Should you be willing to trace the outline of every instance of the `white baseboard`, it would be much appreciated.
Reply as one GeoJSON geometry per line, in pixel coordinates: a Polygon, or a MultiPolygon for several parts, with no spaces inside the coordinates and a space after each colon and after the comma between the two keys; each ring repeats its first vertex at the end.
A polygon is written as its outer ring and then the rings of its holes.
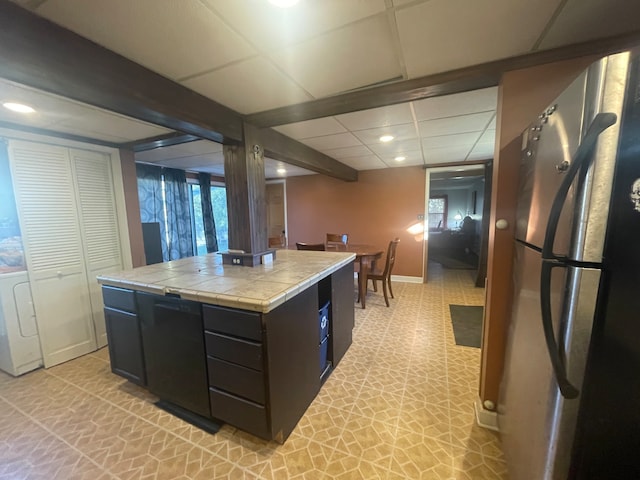
{"type": "Polygon", "coordinates": [[[423,281],[422,277],[409,276],[391,275],[391,280],[393,281],[409,283],[423,283],[423,281]]]}
{"type": "Polygon", "coordinates": [[[479,426],[495,431],[499,431],[497,420],[497,413],[494,411],[488,410],[483,406],[480,398],[477,398],[474,404],[476,417],[476,421],[479,426]]]}

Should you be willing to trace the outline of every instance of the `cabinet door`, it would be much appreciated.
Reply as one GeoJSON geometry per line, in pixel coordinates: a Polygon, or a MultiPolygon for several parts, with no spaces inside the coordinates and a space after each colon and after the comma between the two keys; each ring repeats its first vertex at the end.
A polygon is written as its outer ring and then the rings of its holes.
{"type": "Polygon", "coordinates": [[[104,314],[109,341],[109,350],[111,366],[113,373],[117,374],[137,384],[144,386],[146,382],[141,338],[139,321],[137,315],[108,307],[105,307],[104,314]]]}
{"type": "Polygon", "coordinates": [[[68,149],[49,145],[11,140],[9,147],[11,167],[25,252],[45,367],[49,367],[64,362],[95,350],[96,344],[82,244],[77,212],[77,205],[68,149]]]}
{"type": "Polygon", "coordinates": [[[70,153],[72,169],[77,187],[77,200],[79,207],[80,230],[82,235],[84,256],[86,267],[92,313],[98,348],[104,346],[107,342],[101,290],[96,278],[98,275],[112,273],[123,269],[120,235],[114,190],[111,156],[103,153],[75,149],[71,149],[70,153]]]}

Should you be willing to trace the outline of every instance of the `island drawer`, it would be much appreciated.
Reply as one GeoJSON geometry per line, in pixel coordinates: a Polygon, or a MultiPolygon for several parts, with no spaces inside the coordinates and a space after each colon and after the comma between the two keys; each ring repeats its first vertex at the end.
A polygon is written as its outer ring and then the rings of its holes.
{"type": "Polygon", "coordinates": [[[108,286],[102,286],[102,293],[104,306],[109,307],[128,312],[136,313],[135,293],[131,290],[108,286]]]}
{"type": "Polygon", "coordinates": [[[229,308],[207,305],[203,305],[203,311],[204,325],[205,329],[262,342],[262,324],[261,313],[244,311],[229,308]]]}
{"type": "Polygon", "coordinates": [[[215,358],[208,356],[208,374],[210,386],[226,391],[253,401],[260,404],[265,404],[265,394],[264,377],[263,373],[255,370],[231,363],[215,358]]]}
{"type": "Polygon", "coordinates": [[[210,395],[211,413],[213,417],[221,420],[241,429],[263,438],[270,439],[266,408],[253,402],[232,395],[214,388],[209,388],[210,395]]]}
{"type": "Polygon", "coordinates": [[[206,350],[208,355],[256,370],[263,371],[263,363],[262,344],[212,332],[206,331],[205,336],[206,350]]]}

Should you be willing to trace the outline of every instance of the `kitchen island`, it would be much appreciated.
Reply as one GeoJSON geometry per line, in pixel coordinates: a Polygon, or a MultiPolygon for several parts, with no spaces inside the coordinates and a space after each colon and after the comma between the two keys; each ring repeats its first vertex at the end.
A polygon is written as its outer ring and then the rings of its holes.
{"type": "Polygon", "coordinates": [[[342,252],[319,252],[278,250],[276,260],[253,267],[223,265],[220,255],[212,254],[152,265],[97,277],[102,286],[112,371],[146,388],[160,398],[164,408],[206,429],[211,421],[223,421],[262,438],[284,442],[319,391],[323,382],[345,354],[351,343],[354,318],[353,254],[342,252]]]}

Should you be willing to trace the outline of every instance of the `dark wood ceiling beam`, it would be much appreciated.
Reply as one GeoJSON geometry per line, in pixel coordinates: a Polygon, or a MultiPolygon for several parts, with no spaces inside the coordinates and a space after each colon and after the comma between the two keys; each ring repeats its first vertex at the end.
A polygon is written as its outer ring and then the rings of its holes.
{"type": "Polygon", "coordinates": [[[140,152],[158,148],[167,147],[200,140],[202,139],[197,136],[177,132],[173,132],[168,134],[147,138],[121,144],[120,143],[120,148],[130,149],[136,152],[140,152]]]}
{"type": "Polygon", "coordinates": [[[358,177],[358,171],[330,157],[299,142],[295,141],[273,129],[260,129],[258,135],[265,151],[265,156],[277,160],[309,170],[346,181],[357,181],[358,177]]]}
{"type": "Polygon", "coordinates": [[[632,48],[640,44],[640,31],[630,33],[522,55],[418,78],[360,90],[265,111],[245,116],[246,121],[263,128],[320,118],[433,97],[464,92],[498,85],[503,72],[590,55],[606,55],[632,48]]]}

